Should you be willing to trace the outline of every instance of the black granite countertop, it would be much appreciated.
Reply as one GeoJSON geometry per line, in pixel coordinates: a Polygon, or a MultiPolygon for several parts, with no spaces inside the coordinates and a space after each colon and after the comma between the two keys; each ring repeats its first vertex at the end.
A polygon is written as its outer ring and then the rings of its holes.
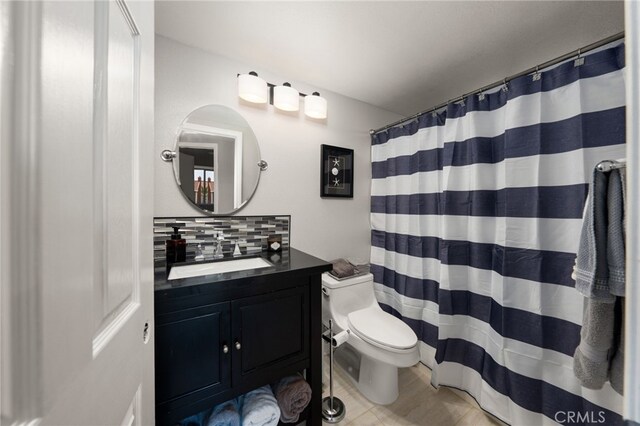
{"type": "Polygon", "coordinates": [[[257,254],[233,257],[226,257],[222,259],[206,259],[202,261],[181,263],[180,265],[187,264],[215,262],[251,257],[262,257],[274,265],[270,267],[215,274],[167,281],[168,271],[165,265],[155,266],[154,289],[157,297],[159,293],[179,293],[183,295],[191,294],[200,292],[199,286],[220,283],[231,285],[238,280],[257,279],[275,274],[291,274],[302,273],[306,274],[326,272],[332,269],[332,264],[293,248],[288,248],[278,252],[261,252],[257,254]]]}

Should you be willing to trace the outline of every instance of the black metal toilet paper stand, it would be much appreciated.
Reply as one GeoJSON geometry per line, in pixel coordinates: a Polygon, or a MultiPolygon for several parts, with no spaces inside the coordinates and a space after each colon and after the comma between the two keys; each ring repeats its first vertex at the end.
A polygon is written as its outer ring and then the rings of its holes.
{"type": "Polygon", "coordinates": [[[344,403],[338,398],[333,395],[333,374],[334,352],[334,338],[332,326],[332,320],[329,320],[329,326],[328,337],[326,333],[322,335],[323,339],[329,343],[330,349],[329,376],[329,381],[330,395],[322,399],[322,415],[324,420],[328,423],[338,423],[345,417],[346,411],[344,403]]]}

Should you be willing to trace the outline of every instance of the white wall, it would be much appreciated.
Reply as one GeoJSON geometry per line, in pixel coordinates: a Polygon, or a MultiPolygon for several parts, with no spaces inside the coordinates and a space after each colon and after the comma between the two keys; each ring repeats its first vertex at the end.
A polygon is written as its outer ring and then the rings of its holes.
{"type": "MultiPolygon", "coordinates": [[[[190,47],[161,36],[156,36],[155,89],[155,198],[154,213],[155,217],[174,216],[198,216],[203,215],[183,198],[174,180],[171,164],[160,160],[160,152],[164,149],[173,149],[176,129],[183,119],[194,109],[207,104],[223,104],[238,111],[251,125],[259,142],[262,157],[270,164],[268,170],[262,173],[258,188],[249,204],[236,214],[243,215],[261,215],[290,214],[292,218],[291,243],[293,247],[327,260],[345,256],[359,262],[368,261],[370,252],[370,142],[369,129],[379,127],[399,119],[398,115],[347,97],[304,84],[293,76],[276,76],[254,64],[250,65],[240,63],[190,47]],[[290,81],[295,88],[304,93],[319,91],[328,101],[328,118],[324,123],[307,119],[302,111],[297,114],[282,113],[270,106],[255,106],[240,101],[237,95],[237,74],[255,71],[269,82],[276,83],[290,81]],[[353,199],[320,199],[320,144],[328,144],[354,149],[355,175],[353,199]]],[[[372,79],[372,89],[375,84],[375,70],[363,77],[372,79]]],[[[336,64],[335,72],[340,72],[340,64],[336,64]]]]}

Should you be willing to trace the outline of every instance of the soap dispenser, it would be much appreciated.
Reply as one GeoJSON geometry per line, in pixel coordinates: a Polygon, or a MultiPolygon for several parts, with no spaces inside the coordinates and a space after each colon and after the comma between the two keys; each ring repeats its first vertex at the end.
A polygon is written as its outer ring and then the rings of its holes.
{"type": "Polygon", "coordinates": [[[166,254],[167,266],[177,262],[184,262],[186,259],[186,240],[181,237],[178,226],[173,226],[174,232],[171,236],[172,239],[166,240],[166,254]]]}

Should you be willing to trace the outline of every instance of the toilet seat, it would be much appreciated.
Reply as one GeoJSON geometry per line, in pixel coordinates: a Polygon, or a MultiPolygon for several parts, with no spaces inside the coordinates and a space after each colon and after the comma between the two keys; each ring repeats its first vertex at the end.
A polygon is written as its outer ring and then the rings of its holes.
{"type": "Polygon", "coordinates": [[[400,350],[413,348],[417,343],[417,339],[416,335],[410,327],[399,319],[375,307],[370,307],[349,313],[347,316],[350,328],[358,337],[375,346],[400,350]]]}

